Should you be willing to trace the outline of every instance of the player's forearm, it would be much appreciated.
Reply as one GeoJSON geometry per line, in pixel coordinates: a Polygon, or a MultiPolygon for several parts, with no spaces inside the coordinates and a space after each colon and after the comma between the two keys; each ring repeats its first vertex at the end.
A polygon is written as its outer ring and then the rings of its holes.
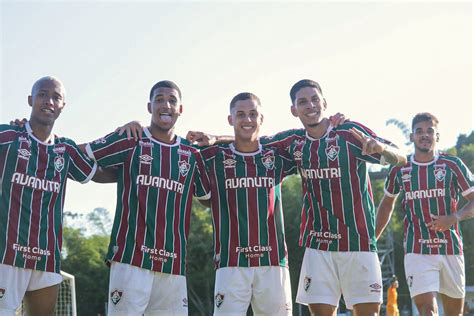
{"type": "Polygon", "coordinates": [[[386,145],[381,153],[381,154],[384,158],[386,162],[392,165],[404,165],[407,163],[407,159],[405,154],[403,153],[397,148],[390,146],[386,145]]]}
{"type": "Polygon", "coordinates": [[[215,138],[215,144],[228,144],[234,142],[235,138],[234,136],[226,135],[221,135],[219,136],[214,136],[215,138]]]}
{"type": "Polygon", "coordinates": [[[113,183],[117,182],[117,168],[112,167],[108,168],[106,168],[98,167],[96,172],[93,178],[91,179],[95,182],[100,183],[113,183]]]}
{"type": "Polygon", "coordinates": [[[474,201],[470,201],[459,210],[453,215],[456,217],[457,222],[469,219],[474,217],[474,201]]]}
{"type": "Polygon", "coordinates": [[[389,222],[392,214],[393,213],[394,199],[385,196],[382,200],[378,208],[376,218],[376,239],[379,239],[389,222]]]}

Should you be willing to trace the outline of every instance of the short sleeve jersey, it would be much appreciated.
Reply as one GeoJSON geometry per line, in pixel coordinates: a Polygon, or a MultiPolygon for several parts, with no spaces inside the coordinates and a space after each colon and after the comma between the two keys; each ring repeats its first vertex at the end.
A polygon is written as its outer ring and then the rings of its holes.
{"type": "Polygon", "coordinates": [[[193,194],[201,199],[208,199],[210,195],[209,182],[201,154],[186,141],[178,137],[173,144],[161,143],[154,138],[146,127],[140,141],[127,140],[126,135],[120,136],[116,133],[112,133],[89,144],[86,148],[90,157],[96,160],[99,165],[105,167],[118,166],[117,201],[116,211],[106,260],[129,264],[154,271],[177,275],[185,275],[186,248],[190,222],[190,216],[193,194]]]}
{"type": "Polygon", "coordinates": [[[392,166],[385,183],[385,195],[393,197],[400,193],[404,212],[404,245],[406,253],[454,255],[463,254],[462,234],[458,223],[445,232],[436,232],[431,230],[425,225],[431,221],[431,215],[448,215],[456,212],[460,195],[465,196],[474,191],[474,178],[472,173],[461,160],[457,157],[439,152],[431,162],[423,163],[416,162],[413,155],[408,158],[408,163],[403,166],[392,166]]]}
{"type": "Polygon", "coordinates": [[[59,273],[60,269],[60,258],[62,243],[62,233],[63,209],[67,177],[84,183],[90,180],[96,171],[96,164],[85,156],[73,141],[62,137],[54,136],[54,140],[49,143],[44,143],[35,137],[28,122],[24,127],[0,125],[0,178],[1,182],[0,193],[0,263],[17,267],[59,273]]]}
{"type": "Polygon", "coordinates": [[[367,163],[373,163],[384,164],[381,154],[362,155],[362,145],[350,132],[350,128],[355,128],[363,133],[384,143],[392,145],[389,141],[380,138],[368,128],[358,122],[347,122],[335,128],[330,126],[325,135],[318,139],[314,139],[308,135],[302,136],[302,130],[283,132],[265,140],[276,145],[280,144],[287,149],[295,161],[302,178],[303,194],[303,207],[300,230],[299,245],[325,251],[376,251],[375,224],[375,209],[370,181],[367,169],[367,163]]]}
{"type": "Polygon", "coordinates": [[[212,205],[212,214],[214,230],[215,268],[230,267],[287,266],[287,249],[285,241],[284,224],[282,208],[281,183],[286,176],[295,172],[296,168],[290,156],[285,152],[277,148],[264,146],[254,153],[243,153],[236,150],[233,144],[228,144],[209,147],[201,151],[205,160],[211,183],[212,205]]]}

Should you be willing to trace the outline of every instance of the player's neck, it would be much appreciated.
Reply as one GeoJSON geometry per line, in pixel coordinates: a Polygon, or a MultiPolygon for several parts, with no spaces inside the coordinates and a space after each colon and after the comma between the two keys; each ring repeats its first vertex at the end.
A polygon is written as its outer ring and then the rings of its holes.
{"type": "Polygon", "coordinates": [[[174,128],[173,128],[169,130],[162,130],[158,128],[152,124],[150,127],[150,132],[153,137],[154,138],[159,141],[163,143],[169,144],[173,144],[176,140],[176,135],[174,132],[174,128]]]}
{"type": "Polygon", "coordinates": [[[426,152],[422,152],[418,150],[415,150],[414,159],[417,162],[425,163],[433,160],[435,156],[435,152],[433,151],[426,152]]]}
{"type": "Polygon", "coordinates": [[[30,118],[29,124],[31,128],[33,135],[39,140],[46,143],[50,142],[53,136],[52,134],[53,124],[51,125],[44,124],[37,121],[33,118],[30,118]]]}
{"type": "Polygon", "coordinates": [[[329,127],[330,123],[329,119],[325,118],[323,118],[320,123],[314,126],[310,126],[306,127],[306,130],[310,137],[311,136],[313,138],[318,139],[324,136],[327,131],[327,130],[329,127]]]}
{"type": "Polygon", "coordinates": [[[244,140],[236,138],[234,142],[235,148],[236,150],[240,152],[249,153],[258,151],[259,147],[259,143],[258,139],[252,140],[244,140]]]}

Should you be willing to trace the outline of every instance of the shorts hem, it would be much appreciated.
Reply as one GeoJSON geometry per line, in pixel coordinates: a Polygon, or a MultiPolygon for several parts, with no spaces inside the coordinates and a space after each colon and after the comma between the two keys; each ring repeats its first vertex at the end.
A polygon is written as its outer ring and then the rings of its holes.
{"type": "Polygon", "coordinates": [[[326,304],[334,306],[338,307],[339,299],[335,302],[333,297],[325,296],[311,296],[313,297],[307,296],[297,296],[295,301],[299,304],[307,306],[307,305],[312,304],[326,304]]]}
{"type": "Polygon", "coordinates": [[[383,302],[383,298],[372,298],[365,297],[361,298],[357,298],[353,299],[349,302],[348,300],[345,300],[346,306],[347,308],[352,310],[354,305],[368,303],[375,303],[382,304],[383,302]]]}

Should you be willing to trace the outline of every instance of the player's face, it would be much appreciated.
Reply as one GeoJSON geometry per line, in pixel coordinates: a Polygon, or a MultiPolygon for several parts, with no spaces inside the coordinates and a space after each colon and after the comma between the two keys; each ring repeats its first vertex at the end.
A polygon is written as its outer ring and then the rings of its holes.
{"type": "Polygon", "coordinates": [[[178,118],[182,112],[182,106],[178,91],[174,89],[165,87],[160,87],[155,89],[151,100],[148,104],[148,110],[152,115],[152,124],[158,129],[163,131],[167,131],[171,130],[174,126],[178,118]]]}
{"type": "Polygon", "coordinates": [[[260,127],[263,121],[263,116],[261,112],[260,113],[261,108],[257,101],[250,99],[245,100],[237,101],[231,111],[231,113],[228,118],[229,122],[234,128],[235,138],[240,140],[253,141],[257,140],[258,138],[260,127]]]}
{"type": "Polygon", "coordinates": [[[61,83],[51,80],[44,80],[38,84],[31,96],[28,97],[28,102],[32,109],[30,120],[43,125],[53,125],[55,121],[61,113],[65,105],[64,94],[64,89],[61,83]]]}
{"type": "Polygon", "coordinates": [[[415,151],[426,153],[431,152],[435,150],[436,144],[439,138],[439,135],[437,131],[437,127],[433,125],[432,121],[423,121],[416,124],[413,128],[412,134],[410,136],[411,140],[414,144],[415,148],[415,151]]]}
{"type": "Polygon", "coordinates": [[[316,88],[312,87],[304,87],[297,91],[295,96],[295,100],[293,100],[293,104],[291,107],[292,114],[300,119],[305,128],[309,128],[316,127],[321,121],[324,117],[324,113],[326,109],[326,102],[322,96],[316,88]]]}

